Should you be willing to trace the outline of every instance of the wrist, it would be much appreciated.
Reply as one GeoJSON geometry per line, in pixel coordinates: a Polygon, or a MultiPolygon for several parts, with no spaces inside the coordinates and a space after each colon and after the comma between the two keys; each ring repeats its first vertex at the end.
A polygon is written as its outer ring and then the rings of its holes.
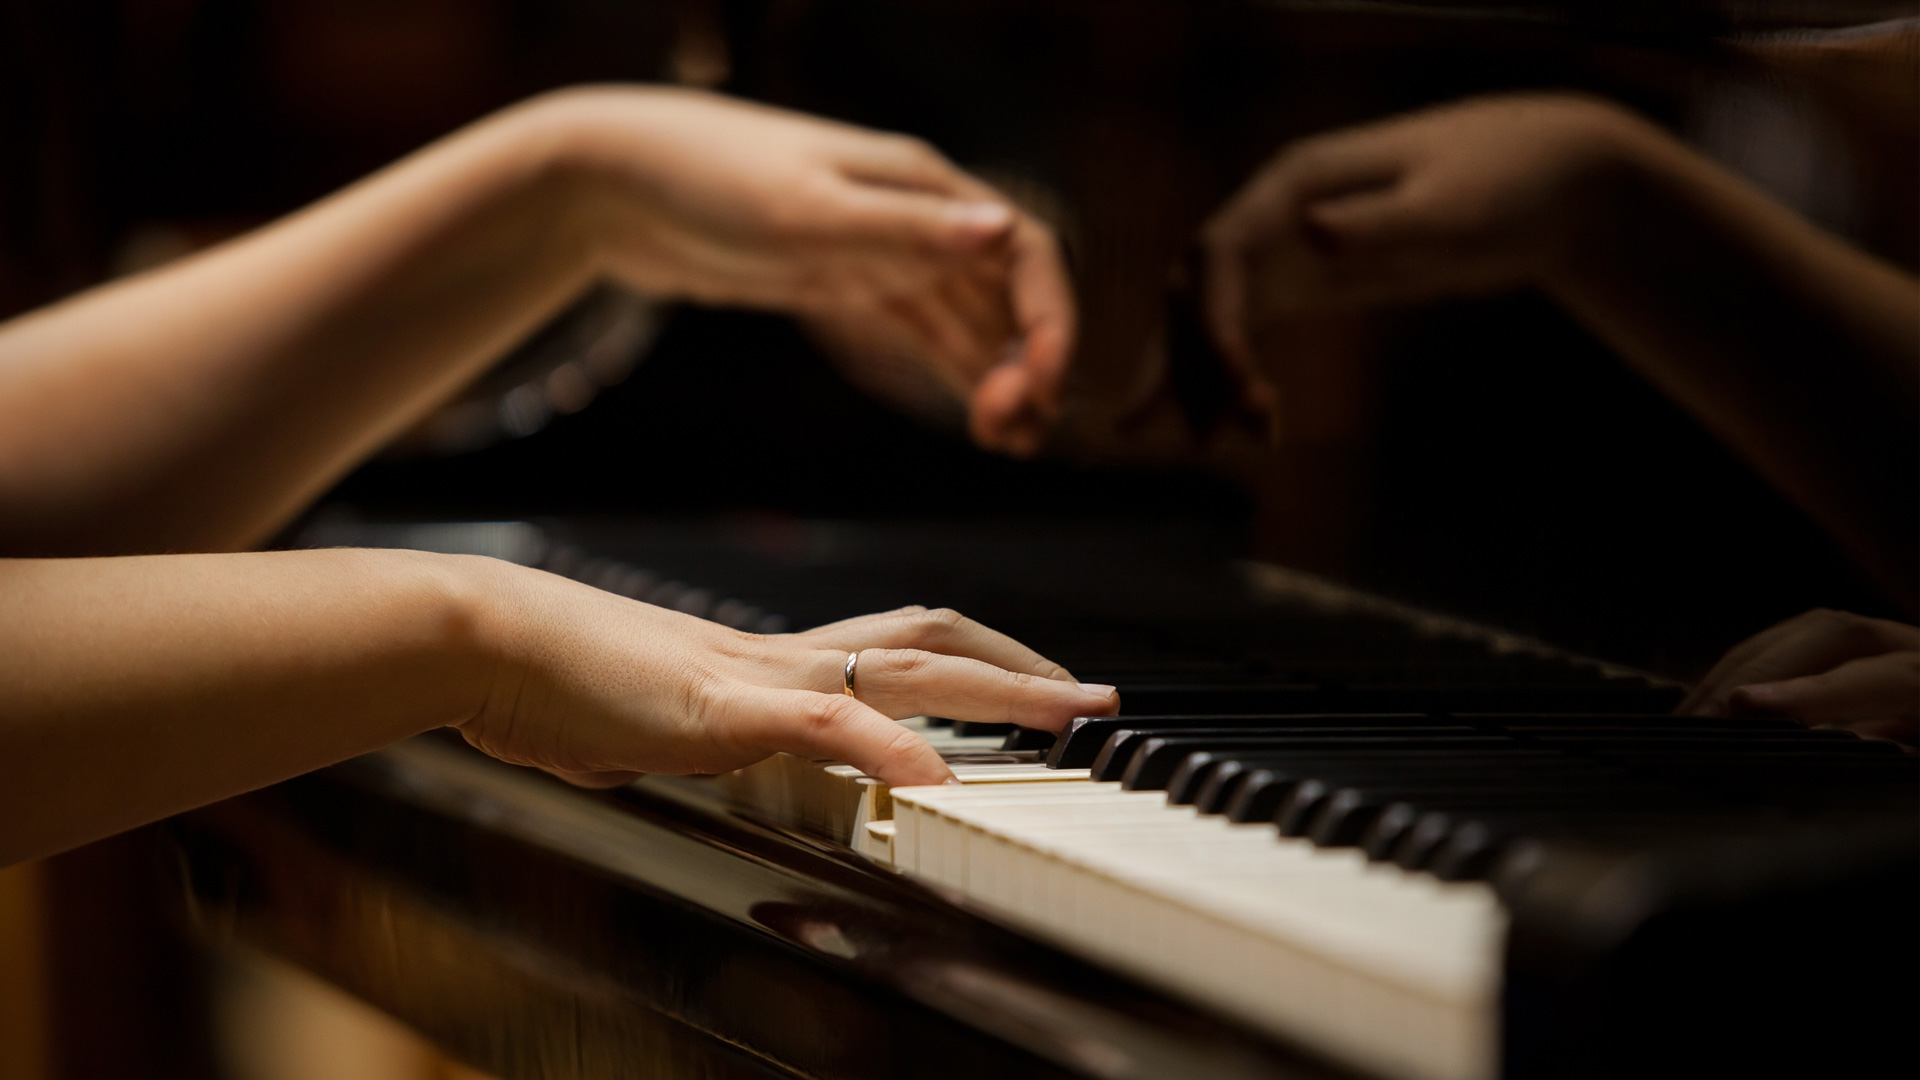
{"type": "Polygon", "coordinates": [[[504,689],[520,684],[531,650],[528,645],[527,592],[523,578],[533,571],[492,558],[464,555],[427,555],[431,617],[438,628],[440,648],[447,661],[445,669],[455,674],[449,693],[448,724],[459,728],[486,714],[492,705],[508,695],[504,689]]]}
{"type": "Polygon", "coordinates": [[[676,295],[682,291],[666,256],[675,246],[661,175],[669,148],[656,137],[665,112],[684,91],[656,88],[606,86],[566,88],[534,98],[500,117],[541,191],[540,197],[558,216],[553,227],[569,238],[596,276],[611,273],[617,251],[619,278],[655,296],[676,295]]]}
{"type": "Polygon", "coordinates": [[[1609,105],[1594,108],[1581,134],[1577,165],[1564,196],[1568,212],[1561,216],[1566,225],[1546,248],[1540,263],[1537,282],[1544,291],[1563,302],[1575,300],[1583,285],[1615,259],[1622,231],[1631,230],[1653,209],[1658,191],[1670,183],[1672,138],[1650,122],[1609,105]]]}
{"type": "Polygon", "coordinates": [[[496,114],[455,138],[447,149],[486,190],[479,200],[492,218],[520,238],[515,245],[522,259],[557,259],[575,274],[594,277],[603,271],[611,214],[617,208],[616,187],[605,148],[606,100],[616,90],[570,89],[541,95],[496,114]]]}

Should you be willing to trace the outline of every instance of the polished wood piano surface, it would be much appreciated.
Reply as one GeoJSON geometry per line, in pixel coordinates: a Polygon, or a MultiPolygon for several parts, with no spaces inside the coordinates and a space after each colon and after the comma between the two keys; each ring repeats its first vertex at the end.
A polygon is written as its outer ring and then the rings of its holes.
{"type": "Polygon", "coordinates": [[[305,540],[481,552],[537,565],[697,614],[770,630],[911,601],[954,605],[1009,629],[1086,676],[1121,685],[1123,717],[1081,721],[1063,738],[914,719],[966,781],[960,788],[889,790],[843,766],[782,758],[711,780],[653,777],[613,793],[583,792],[432,735],[177,820],[166,826],[193,926],[209,939],[246,942],[304,966],[407,1023],[460,1058],[502,1077],[725,1076],[1454,1077],[1615,1075],[1794,1068],[1851,1076],[1912,1064],[1917,767],[1910,752],[1846,735],[1665,717],[1679,690],[1663,681],[1261,564],[1227,559],[1204,535],[1143,525],[869,524],[758,517],[722,521],[370,524],[333,517],[310,528],[305,540]]]}

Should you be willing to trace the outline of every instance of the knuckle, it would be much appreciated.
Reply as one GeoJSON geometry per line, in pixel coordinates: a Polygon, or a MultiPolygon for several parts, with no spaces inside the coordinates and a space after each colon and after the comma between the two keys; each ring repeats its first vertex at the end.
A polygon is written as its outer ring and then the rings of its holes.
{"type": "Polygon", "coordinates": [[[1274,157],[1264,171],[1267,177],[1278,180],[1299,172],[1312,171],[1329,161],[1340,144],[1340,135],[1336,133],[1310,136],[1298,140],[1281,149],[1274,157]]]}
{"type": "Polygon", "coordinates": [[[1862,617],[1848,615],[1843,622],[1835,624],[1835,629],[1849,650],[1865,654],[1881,651],[1882,637],[1874,626],[1862,617]]]}
{"type": "Polygon", "coordinates": [[[792,183],[787,196],[766,210],[766,228],[775,239],[796,240],[808,238],[821,232],[824,223],[839,220],[841,207],[832,187],[817,177],[792,183]]]}
{"type": "Polygon", "coordinates": [[[1005,697],[1001,706],[1001,723],[1016,723],[1029,712],[1033,704],[1033,691],[1040,680],[1036,676],[1018,672],[1003,672],[1003,680],[1012,692],[1005,697]]]}
{"type": "Polygon", "coordinates": [[[1002,676],[1010,688],[1018,692],[1025,693],[1033,691],[1037,688],[1043,690],[1051,688],[1043,686],[1046,680],[1037,675],[1029,673],[1012,671],[1003,671],[1002,676]]]}
{"type": "Polygon", "coordinates": [[[1042,659],[1038,665],[1038,674],[1041,678],[1051,681],[1071,681],[1071,676],[1067,669],[1049,660],[1042,659]]]}
{"type": "Polygon", "coordinates": [[[1793,622],[1803,622],[1813,627],[1831,630],[1841,628],[1850,618],[1847,613],[1834,609],[1822,607],[1810,610],[1795,618],[1793,622]]]}
{"type": "Polygon", "coordinates": [[[928,674],[935,660],[934,655],[923,650],[913,649],[888,649],[878,651],[882,666],[892,674],[906,681],[910,682],[928,674]]]}
{"type": "Polygon", "coordinates": [[[726,716],[729,696],[716,674],[701,665],[691,664],[683,669],[679,682],[680,691],[677,702],[679,717],[688,722],[708,727],[717,717],[726,716]]]}
{"type": "Polygon", "coordinates": [[[908,644],[915,648],[939,651],[968,621],[957,612],[949,608],[916,608],[911,615],[912,620],[908,636],[908,644]]]}
{"type": "Polygon", "coordinates": [[[950,608],[938,608],[927,611],[922,617],[927,630],[931,631],[936,640],[945,641],[966,628],[970,621],[958,612],[950,608]]]}
{"type": "Polygon", "coordinates": [[[918,756],[927,745],[921,737],[907,728],[897,726],[884,738],[883,751],[888,758],[905,758],[918,756]]]}
{"type": "Polygon", "coordinates": [[[799,713],[797,720],[804,732],[816,738],[834,732],[845,725],[849,717],[848,698],[819,695],[816,699],[809,702],[799,713]]]}
{"type": "Polygon", "coordinates": [[[944,164],[945,157],[924,139],[910,134],[893,133],[886,136],[893,149],[905,158],[922,165],[944,164]]]}

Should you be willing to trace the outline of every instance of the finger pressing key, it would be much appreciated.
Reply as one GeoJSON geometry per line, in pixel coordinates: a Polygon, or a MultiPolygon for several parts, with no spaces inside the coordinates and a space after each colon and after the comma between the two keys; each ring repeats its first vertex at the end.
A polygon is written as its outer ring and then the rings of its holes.
{"type": "Polygon", "coordinates": [[[954,777],[938,753],[916,734],[852,697],[781,689],[760,689],[737,698],[730,735],[760,754],[782,752],[845,763],[895,786],[944,784],[954,777]]]}

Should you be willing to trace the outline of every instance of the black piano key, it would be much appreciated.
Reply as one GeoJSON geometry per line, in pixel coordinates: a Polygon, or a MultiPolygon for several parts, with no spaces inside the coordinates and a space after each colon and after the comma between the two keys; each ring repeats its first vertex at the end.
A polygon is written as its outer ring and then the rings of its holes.
{"type": "Polygon", "coordinates": [[[951,722],[954,735],[964,737],[1003,736],[1014,732],[1016,725],[1009,723],[991,723],[956,720],[951,722]]]}
{"type": "Polygon", "coordinates": [[[1501,745],[1504,740],[1475,733],[1473,729],[1431,726],[1416,728],[1387,727],[1338,731],[1317,731],[1309,729],[1277,729],[1181,733],[1117,731],[1096,760],[1092,773],[1094,780],[1119,780],[1127,790],[1162,790],[1183,759],[1194,751],[1297,751],[1304,754],[1319,750],[1344,749],[1388,751],[1440,740],[1462,749],[1475,745],[1501,745]]]}
{"type": "Polygon", "coordinates": [[[1399,785],[1388,790],[1359,787],[1336,780],[1315,778],[1296,783],[1281,801],[1272,818],[1282,835],[1291,837],[1308,836],[1317,828],[1328,837],[1314,836],[1316,843],[1332,844],[1334,837],[1351,833],[1355,841],[1369,819],[1368,806],[1378,808],[1390,801],[1403,801],[1430,807],[1437,801],[1444,805],[1449,794],[1456,801],[1480,807],[1490,798],[1530,806],[1552,801],[1556,793],[1567,790],[1565,779],[1551,787],[1537,787],[1546,777],[1530,781],[1534,786],[1489,782],[1470,787],[1453,786],[1438,789],[1417,785],[1399,785]],[[1359,818],[1347,822],[1341,818],[1359,818]]]}
{"type": "Polygon", "coordinates": [[[1198,795],[1217,773],[1220,767],[1235,762],[1232,754],[1201,751],[1190,754],[1176,769],[1167,784],[1167,800],[1170,805],[1193,805],[1198,795]]]}
{"type": "MultiPolygon", "coordinates": [[[[1304,761],[1297,754],[1282,757],[1237,752],[1203,755],[1213,760],[1197,763],[1188,783],[1197,785],[1189,799],[1202,814],[1224,814],[1253,769],[1267,767],[1262,781],[1271,783],[1282,769],[1296,779],[1308,776],[1333,775],[1347,781],[1362,778],[1381,780],[1405,779],[1407,773],[1418,769],[1422,762],[1440,765],[1449,777],[1458,776],[1466,764],[1458,753],[1329,753],[1304,761]]],[[[1516,746],[1512,750],[1500,749],[1497,754],[1500,759],[1532,763],[1527,768],[1574,768],[1594,772],[1605,768],[1596,763],[1562,757],[1535,749],[1516,746]]],[[[1173,800],[1174,780],[1169,783],[1169,802],[1173,800]]]]}
{"type": "Polygon", "coordinates": [[[1738,732],[1776,730],[1802,731],[1806,728],[1794,720],[1767,717],[1735,718],[1680,716],[1669,714],[1573,712],[1548,713],[1536,712],[1468,712],[1455,710],[1450,714],[1456,721],[1510,730],[1521,728],[1539,728],[1549,730],[1610,727],[1657,731],[1702,730],[1738,732]]]}
{"type": "MultiPolygon", "coordinates": [[[[1427,735],[1452,739],[1471,736],[1505,744],[1508,740],[1487,736],[1469,727],[1434,722],[1406,725],[1388,723],[1349,725],[1338,720],[1295,727],[1289,717],[1269,725],[1254,725],[1241,728],[1196,728],[1122,727],[1111,734],[1090,767],[1094,779],[1124,779],[1138,752],[1153,739],[1181,739],[1188,752],[1203,750],[1252,752],[1256,744],[1267,745],[1276,740],[1305,740],[1305,744],[1318,745],[1333,753],[1339,740],[1365,740],[1348,749],[1364,753],[1382,753],[1400,740],[1418,740],[1427,735]]],[[[1165,752],[1176,756],[1171,768],[1177,768],[1184,755],[1170,749],[1165,752]]],[[[1290,746],[1271,746],[1275,753],[1295,752],[1290,746]]]]}
{"type": "Polygon", "coordinates": [[[1477,821],[1483,829],[1499,829],[1504,836],[1511,836],[1517,823],[1538,820],[1527,816],[1504,816],[1496,814],[1476,814],[1470,811],[1444,811],[1430,810],[1418,815],[1390,852],[1390,860],[1404,869],[1413,870],[1423,869],[1433,854],[1448,838],[1454,830],[1469,820],[1477,821]]]}
{"type": "Polygon", "coordinates": [[[1597,814],[1565,825],[1564,829],[1539,830],[1524,823],[1474,817],[1461,821],[1428,856],[1424,870],[1447,881],[1485,879],[1493,874],[1506,853],[1522,842],[1574,837],[1588,843],[1647,848],[1674,841],[1681,836],[1712,833],[1765,832],[1793,823],[1765,812],[1716,810],[1710,812],[1597,814]]]}
{"type": "Polygon", "coordinates": [[[1390,789],[1445,782],[1460,783],[1477,780],[1489,788],[1501,783],[1530,782],[1549,776],[1583,780],[1611,775],[1606,765],[1520,747],[1496,747],[1467,754],[1443,750],[1416,753],[1356,754],[1341,760],[1330,757],[1317,761],[1304,754],[1292,760],[1249,756],[1251,766],[1238,779],[1217,810],[1236,823],[1275,821],[1295,786],[1307,780],[1337,779],[1346,783],[1375,783],[1390,789]]]}
{"type": "MultiPolygon", "coordinates": [[[[1272,818],[1286,836],[1308,835],[1319,815],[1336,796],[1341,797],[1339,814],[1363,815],[1389,800],[1424,801],[1448,797],[1473,804],[1492,798],[1506,802],[1552,800],[1576,793],[1620,793],[1629,786],[1622,774],[1575,759],[1489,755],[1455,762],[1444,759],[1398,763],[1360,763],[1351,768],[1318,768],[1314,775],[1283,794],[1272,818]]],[[[1356,838],[1361,825],[1356,823],[1327,825],[1356,838]]]]}
{"type": "MultiPolygon", "coordinates": [[[[1197,751],[1184,758],[1169,779],[1166,787],[1169,805],[1199,805],[1203,813],[1217,813],[1224,797],[1221,788],[1253,764],[1292,764],[1300,768],[1299,756],[1251,755],[1244,751],[1197,751]],[[1225,770],[1225,775],[1217,784],[1215,778],[1225,770]],[[1204,797],[1208,805],[1202,806],[1203,793],[1212,791],[1204,797]]],[[[1393,760],[1392,755],[1363,753],[1344,760],[1348,770],[1355,766],[1366,768],[1376,762],[1393,760]]],[[[1547,756],[1540,751],[1516,745],[1512,751],[1536,760],[1547,756]]],[[[1316,756],[1330,768],[1334,767],[1326,756],[1316,756]]],[[[1446,759],[1451,769],[1457,757],[1450,754],[1446,759]]],[[[1343,777],[1348,772],[1336,769],[1343,777]]]]}
{"type": "MultiPolygon", "coordinates": [[[[1168,802],[1172,805],[1194,805],[1203,813],[1219,813],[1230,794],[1228,790],[1248,768],[1263,765],[1285,765],[1297,769],[1318,768],[1342,778],[1350,778],[1356,769],[1372,778],[1383,768],[1409,769],[1414,765],[1403,755],[1373,752],[1331,752],[1304,763],[1299,754],[1277,755],[1230,751],[1195,751],[1182,760],[1167,782],[1168,802]]],[[[1500,754],[1537,763],[1534,768],[1551,763],[1574,765],[1590,770],[1599,768],[1592,763],[1560,757],[1516,744],[1510,751],[1500,747],[1500,754]]],[[[1440,759],[1451,776],[1463,768],[1458,751],[1445,753],[1440,759]]],[[[1431,760],[1434,755],[1416,752],[1413,761],[1431,760]]]]}
{"type": "Polygon", "coordinates": [[[1192,803],[1200,813],[1209,815],[1223,813],[1225,807],[1237,793],[1239,786],[1247,777],[1250,770],[1256,767],[1242,759],[1235,758],[1218,762],[1211,768],[1192,798],[1192,803]]]}
{"type": "Polygon", "coordinates": [[[1007,751],[1030,751],[1049,752],[1059,739],[1056,733],[1037,729],[1022,727],[1016,727],[1007,734],[1001,745],[1000,749],[1007,751]]]}
{"type": "MultiPolygon", "coordinates": [[[[1685,830],[1762,822],[1770,816],[1766,808],[1693,808],[1681,813],[1663,808],[1587,806],[1575,813],[1547,811],[1507,810],[1480,811],[1432,810],[1420,815],[1393,846],[1390,860],[1407,870],[1426,870],[1455,834],[1470,822],[1485,834],[1475,834],[1482,845],[1507,844],[1522,838],[1539,840],[1567,836],[1618,843],[1644,843],[1685,830]]],[[[1490,851],[1480,861],[1492,861],[1490,851]]]]}
{"type": "Polygon", "coordinates": [[[1191,728],[1226,729],[1318,726],[1335,724],[1349,727],[1408,726],[1452,723],[1432,719],[1423,714],[1308,714],[1278,715],[1270,713],[1250,714],[1204,713],[1117,717],[1082,717],[1073,719],[1048,754],[1047,765],[1052,768],[1091,768],[1111,735],[1122,729],[1158,729],[1191,728]]]}
{"type": "Polygon", "coordinates": [[[1849,732],[1834,730],[1767,731],[1744,733],[1684,731],[1671,732],[1633,731],[1601,728],[1592,730],[1520,729],[1507,728],[1515,734],[1540,745],[1589,747],[1610,752],[1650,752],[1664,756],[1691,752],[1719,754],[1730,752],[1827,754],[1874,756],[1900,756],[1901,747],[1890,742],[1861,739],[1849,732]]]}
{"type": "Polygon", "coordinates": [[[1347,711],[1362,712],[1447,710],[1481,712],[1561,711],[1576,710],[1656,714],[1668,713],[1683,697],[1681,690],[1635,684],[1562,683],[1547,685],[1485,685],[1481,686],[1281,683],[1265,685],[1130,685],[1119,681],[1124,713],[1218,713],[1347,711]]]}
{"type": "Polygon", "coordinates": [[[1412,828],[1422,812],[1420,808],[1410,803],[1395,801],[1387,804],[1374,814],[1355,845],[1372,861],[1388,861],[1408,830],[1412,828]]]}
{"type": "Polygon", "coordinates": [[[1304,835],[1320,846],[1358,846],[1386,807],[1400,802],[1418,810],[1505,807],[1527,809],[1605,804],[1609,805],[1657,803],[1678,806],[1702,805],[1706,799],[1701,795],[1654,787],[1614,774],[1581,775],[1544,776],[1527,781],[1426,787],[1349,785],[1334,788],[1312,806],[1297,806],[1299,794],[1286,801],[1275,817],[1286,835],[1304,835]]]}
{"type": "Polygon", "coordinates": [[[1453,881],[1483,879],[1490,874],[1499,856],[1516,838],[1512,833],[1487,822],[1475,819],[1463,822],[1434,852],[1430,862],[1430,871],[1443,880],[1453,881]]]}

